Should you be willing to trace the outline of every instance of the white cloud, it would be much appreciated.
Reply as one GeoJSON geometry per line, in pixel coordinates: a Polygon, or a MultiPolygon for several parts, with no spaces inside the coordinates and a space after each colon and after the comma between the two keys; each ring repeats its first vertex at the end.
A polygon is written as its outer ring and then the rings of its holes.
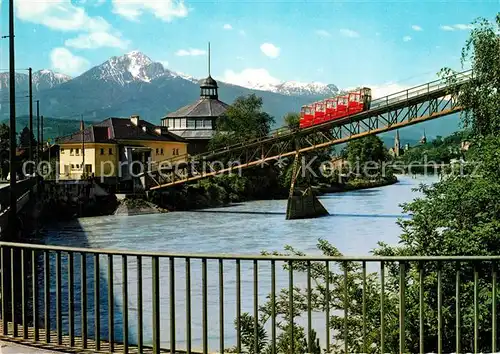
{"type": "Polygon", "coordinates": [[[23,21],[44,25],[54,30],[69,31],[85,31],[89,32],[100,31],[105,32],[111,30],[111,25],[103,18],[99,16],[94,17],[90,17],[82,7],[78,7],[72,4],[70,0],[56,0],[52,1],[32,0],[18,0],[14,2],[17,17],[23,21]]]}
{"type": "Polygon", "coordinates": [[[415,31],[423,31],[423,28],[420,26],[416,25],[412,25],[411,28],[415,31]]]}
{"type": "Polygon", "coordinates": [[[178,50],[175,54],[175,55],[180,56],[199,56],[207,54],[205,50],[197,49],[189,48],[191,49],[184,49],[178,50]]]}
{"type": "Polygon", "coordinates": [[[454,31],[454,28],[452,26],[444,25],[445,26],[440,26],[440,29],[446,31],[454,31]]]}
{"type": "Polygon", "coordinates": [[[158,18],[164,21],[169,22],[176,18],[186,17],[188,14],[188,9],[185,5],[183,0],[112,0],[113,12],[126,18],[132,21],[137,21],[140,16],[145,12],[149,12],[158,18]]]}
{"type": "Polygon", "coordinates": [[[372,98],[375,99],[387,96],[391,94],[397,93],[405,90],[411,87],[412,86],[407,86],[398,84],[396,83],[388,82],[388,83],[380,85],[363,85],[363,87],[370,87],[372,91],[372,98]]]}
{"type": "Polygon", "coordinates": [[[315,33],[320,36],[325,37],[330,37],[331,35],[328,31],[324,30],[317,30],[315,33]]]}
{"type": "Polygon", "coordinates": [[[238,73],[231,70],[227,70],[224,72],[224,76],[220,79],[221,81],[245,87],[265,88],[266,86],[279,84],[281,81],[270,74],[266,69],[260,68],[247,68],[238,73]]]}
{"type": "Polygon", "coordinates": [[[263,43],[260,47],[261,51],[267,56],[271,58],[276,58],[279,56],[280,52],[280,48],[271,43],[263,43]]]}
{"type": "Polygon", "coordinates": [[[410,36],[404,36],[403,39],[404,42],[407,42],[412,40],[412,37],[410,36]]]}
{"type": "Polygon", "coordinates": [[[231,30],[234,28],[230,25],[232,24],[224,24],[223,29],[227,30],[231,30]]]}
{"type": "Polygon", "coordinates": [[[352,38],[356,38],[359,37],[359,33],[353,30],[347,29],[340,29],[340,31],[339,32],[344,36],[352,38]]]}
{"type": "Polygon", "coordinates": [[[456,24],[452,25],[444,25],[440,26],[440,29],[445,31],[464,30],[470,30],[474,28],[474,26],[469,24],[456,24]]]}
{"type": "Polygon", "coordinates": [[[93,32],[86,34],[81,34],[75,38],[69,39],[65,41],[65,46],[81,49],[94,49],[104,47],[112,47],[117,48],[126,49],[131,42],[122,39],[120,35],[115,35],[105,32],[93,32]]]}
{"type": "Polygon", "coordinates": [[[70,75],[77,75],[88,69],[90,65],[89,61],[85,58],[73,55],[67,48],[59,47],[53,49],[50,54],[51,64],[53,69],[62,73],[70,75]]]}

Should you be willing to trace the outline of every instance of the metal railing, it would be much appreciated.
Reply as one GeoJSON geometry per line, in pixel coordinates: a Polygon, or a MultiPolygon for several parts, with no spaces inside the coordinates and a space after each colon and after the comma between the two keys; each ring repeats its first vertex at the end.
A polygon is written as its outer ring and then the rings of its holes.
{"type": "Polygon", "coordinates": [[[364,257],[201,255],[75,248],[0,242],[1,282],[1,339],[19,340],[36,345],[48,344],[62,348],[128,353],[197,352],[279,353],[360,352],[380,353],[391,352],[495,352],[497,348],[497,302],[498,298],[497,267],[500,257],[364,257]]]}

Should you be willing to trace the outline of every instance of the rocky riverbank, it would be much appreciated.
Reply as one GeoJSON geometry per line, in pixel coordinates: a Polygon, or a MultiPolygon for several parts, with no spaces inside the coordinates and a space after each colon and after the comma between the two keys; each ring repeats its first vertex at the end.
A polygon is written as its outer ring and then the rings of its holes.
{"type": "Polygon", "coordinates": [[[126,198],[118,202],[119,204],[113,215],[141,215],[148,214],[165,213],[169,210],[159,207],[152,203],[143,199],[139,198],[129,199],[131,198],[126,198]]]}

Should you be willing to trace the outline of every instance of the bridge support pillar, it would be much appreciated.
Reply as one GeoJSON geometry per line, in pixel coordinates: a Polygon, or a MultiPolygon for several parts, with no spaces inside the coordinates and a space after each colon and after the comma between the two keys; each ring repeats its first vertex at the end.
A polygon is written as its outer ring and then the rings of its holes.
{"type": "Polygon", "coordinates": [[[299,174],[301,169],[299,159],[300,154],[298,152],[295,154],[294,163],[292,169],[292,177],[288,200],[287,206],[286,219],[288,220],[299,219],[314,218],[329,215],[328,211],[324,207],[314,194],[313,190],[309,187],[303,192],[298,195],[295,195],[295,188],[299,174]]]}
{"type": "Polygon", "coordinates": [[[311,188],[309,188],[301,195],[293,195],[288,198],[286,217],[287,220],[299,219],[314,218],[330,215],[325,208],[314,194],[311,188]]]}

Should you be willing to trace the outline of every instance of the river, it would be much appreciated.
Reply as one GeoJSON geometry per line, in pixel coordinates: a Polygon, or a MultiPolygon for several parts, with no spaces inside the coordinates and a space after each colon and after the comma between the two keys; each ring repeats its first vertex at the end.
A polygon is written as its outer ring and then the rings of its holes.
{"type": "MultiPolygon", "coordinates": [[[[327,240],[345,255],[358,256],[370,255],[379,240],[395,246],[401,231],[396,222],[398,218],[406,218],[399,205],[418,196],[412,189],[420,183],[428,184],[437,180],[433,177],[420,177],[416,179],[400,176],[400,182],[389,186],[364,190],[324,195],[320,199],[331,215],[317,219],[286,221],[285,216],[286,200],[254,201],[228,207],[200,211],[134,216],[109,216],[79,219],[77,223],[63,223],[47,228],[44,242],[51,245],[153,251],[163,251],[176,253],[258,254],[262,251],[282,251],[287,244],[308,254],[320,254],[316,246],[319,238],[327,240]]],[[[217,350],[219,338],[219,286],[217,261],[208,260],[208,286],[209,344],[211,352],[217,350]]],[[[235,343],[234,319],[236,314],[235,295],[235,261],[224,262],[224,335],[227,348],[235,343]]],[[[179,258],[175,263],[176,339],[177,348],[185,348],[185,261],[179,258]]],[[[193,260],[191,265],[192,305],[192,349],[201,349],[201,270],[199,261],[193,260]]],[[[168,258],[160,264],[161,341],[163,346],[169,347],[169,271],[168,258]]],[[[129,277],[129,299],[130,339],[132,343],[137,340],[136,290],[137,268],[133,259],[129,259],[127,268],[129,277]]],[[[251,262],[241,262],[242,311],[253,313],[253,266],[251,262]]],[[[149,342],[151,333],[151,261],[145,261],[143,267],[145,327],[145,343],[149,342]]],[[[120,329],[122,304],[121,260],[114,258],[115,328],[120,329]]],[[[259,265],[259,305],[263,305],[270,290],[270,269],[269,264],[259,265]]],[[[107,272],[106,259],[102,258],[100,264],[102,301],[106,303],[107,272]]],[[[104,338],[107,333],[106,306],[101,306],[101,333],[104,338]]],[[[288,275],[282,271],[277,273],[277,290],[287,286],[288,275]]],[[[315,314],[315,324],[320,328],[325,325],[322,314],[315,314]]],[[[88,265],[88,287],[91,295],[93,267],[88,265]]],[[[304,277],[298,274],[295,278],[296,285],[303,285],[304,277]]],[[[89,333],[92,333],[93,316],[89,315],[89,333]]],[[[79,306],[80,296],[76,291],[75,305],[79,306]]],[[[90,298],[88,310],[93,311],[92,302],[90,298]]],[[[68,305],[63,300],[63,308],[68,305]]]]}

